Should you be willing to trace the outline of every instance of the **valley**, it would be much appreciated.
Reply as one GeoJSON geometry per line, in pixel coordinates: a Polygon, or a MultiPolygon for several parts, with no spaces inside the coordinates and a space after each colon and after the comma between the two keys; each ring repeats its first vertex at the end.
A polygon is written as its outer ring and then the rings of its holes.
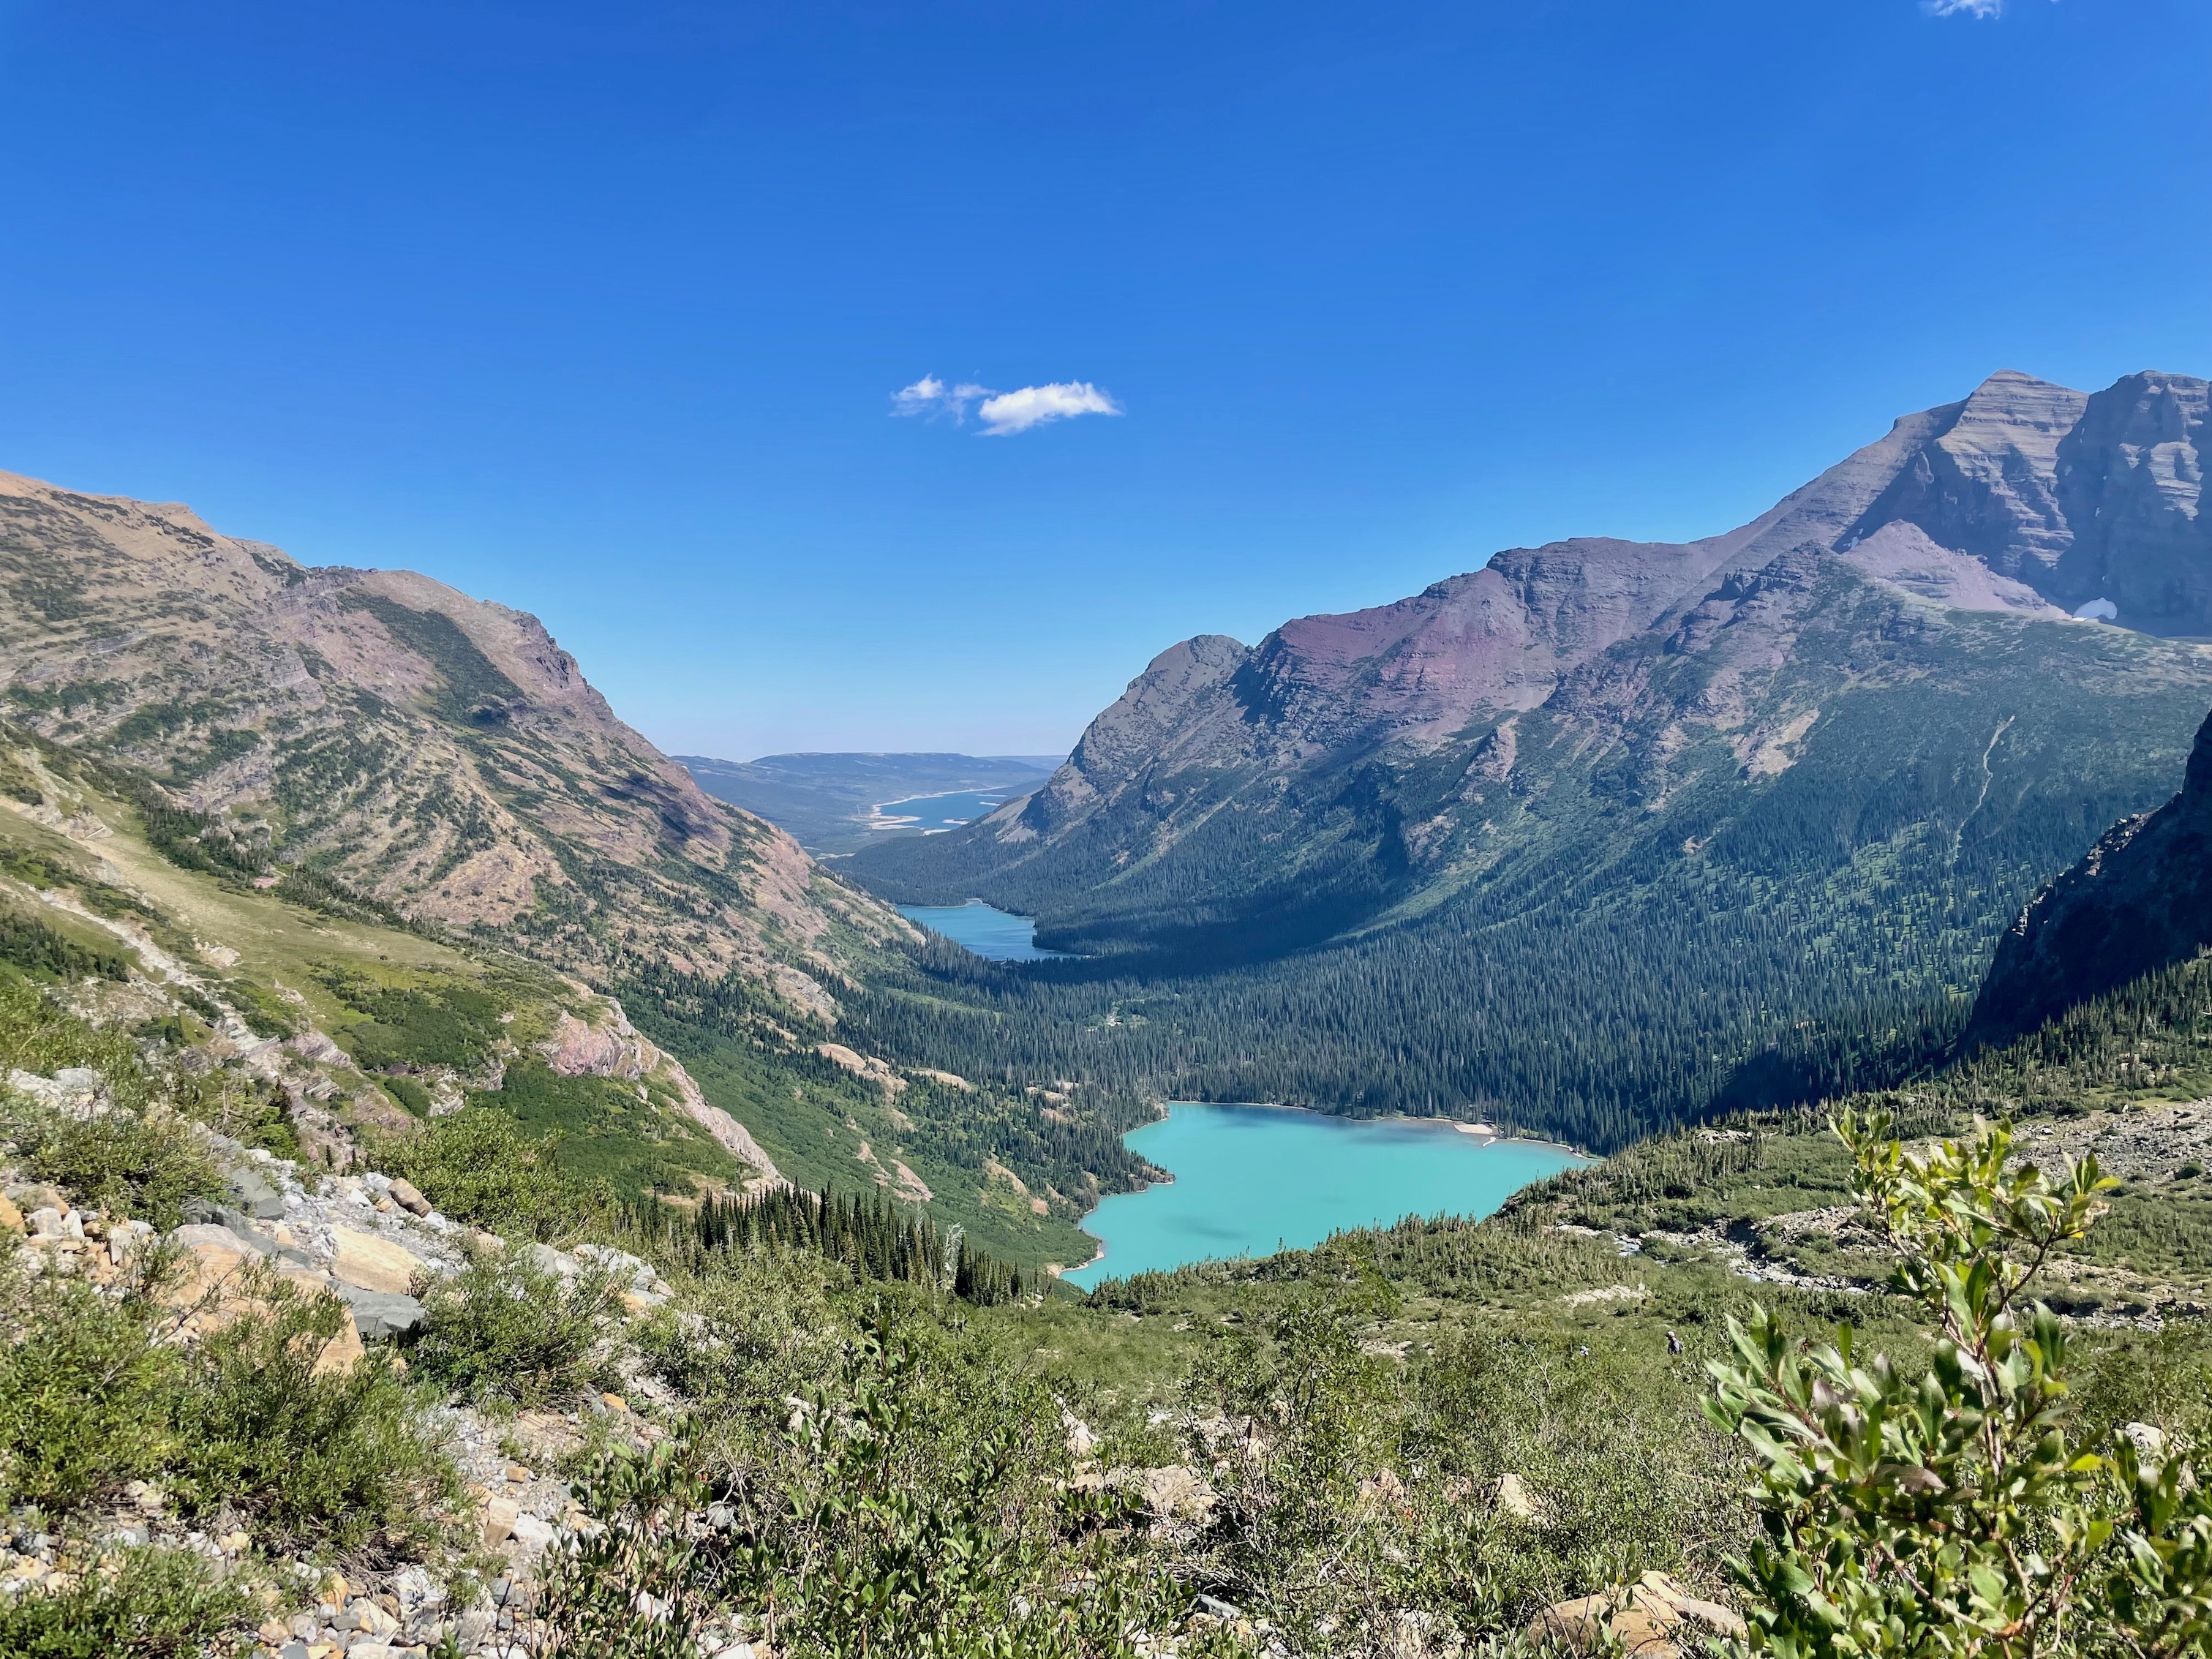
{"type": "MultiPolygon", "coordinates": [[[[2036,1352],[2070,1380],[2031,1425],[2112,1525],[2079,1559],[2105,1584],[2158,1560],[2160,1632],[2212,1607],[2185,1543],[2212,1526],[2193,1461],[2212,1434],[2212,912],[2211,654],[2191,633],[2203,381],[2138,375],[2090,397],[2005,374],[1857,453],[1739,532],[1680,547],[1591,541],[1510,551],[1399,605],[1164,652],[1042,782],[946,755],[671,761],[617,716],[536,619],[408,573],[313,568],[164,507],[0,477],[0,1652],[763,1659],[1559,1655],[1645,1632],[1671,1653],[1812,1616],[1784,1575],[1747,1567],[1783,1504],[1761,1423],[1837,1328],[1943,1425],[1978,1410],[1946,1342],[2012,1343],[2009,1310],[1960,1323],[1975,1284],[2037,1297],[2036,1352]],[[830,846],[901,777],[937,805],[1010,792],[965,828],[830,846]],[[768,788],[821,851],[701,785],[768,788]],[[2143,494],[2136,425],[2185,433],[2143,494]]],[[[1970,1519],[1980,1490],[1934,1451],[1902,1450],[1912,1499],[1970,1519]]],[[[1800,1437],[1848,1437],[1808,1395],[1800,1437]]]]}
{"type": "Polygon", "coordinates": [[[696,756],[675,757],[707,793],[750,811],[785,830],[811,854],[845,856],[890,835],[916,834],[964,823],[1043,781],[1059,763],[1058,757],[978,757],[938,753],[775,754],[745,763],[696,756]]]}
{"type": "Polygon", "coordinates": [[[1474,1114],[1601,1151],[1711,1111],[1909,1074],[1936,1060],[1964,1028],[1992,946],[2039,887],[2116,823],[2171,797],[2212,691],[2212,659],[2182,613],[2208,557],[2196,504],[2207,386],[2183,375],[2133,375],[2091,395],[2002,373],[1959,402],[1912,415],[1743,527],[1691,544],[1580,540],[1510,550],[1394,605],[1289,622],[1255,647],[1201,635],[1164,651],[1095,721],[1049,784],[968,829],[866,850],[848,868],[855,881],[902,905],[982,900],[1036,918],[1038,944],[1091,960],[1018,973],[931,968],[854,1010],[868,1030],[957,1068],[1011,1019],[1032,1063],[1184,1099],[1285,1101],[1345,1113],[1474,1114]],[[2069,615],[2107,588],[2119,626],[2069,615]]]}

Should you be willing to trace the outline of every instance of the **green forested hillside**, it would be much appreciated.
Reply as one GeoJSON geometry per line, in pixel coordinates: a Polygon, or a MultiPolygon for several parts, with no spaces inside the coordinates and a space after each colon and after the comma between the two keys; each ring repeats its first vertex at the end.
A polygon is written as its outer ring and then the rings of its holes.
{"type": "MultiPolygon", "coordinates": [[[[404,1373],[381,1340],[348,1364],[321,1363],[351,1318],[337,1294],[269,1289],[188,1344],[166,1339],[160,1279],[133,1279],[70,1237],[0,1236],[0,1492],[39,1520],[0,1540],[19,1587],[0,1599],[0,1644],[38,1654],[258,1652],[368,1631],[471,1655],[502,1651],[508,1630],[546,1650],[693,1656],[744,1641],[797,1656],[921,1651],[960,1659],[1330,1653],[1368,1658],[1547,1650],[1523,1633],[1645,1585],[1698,1635],[1774,1609],[1729,1563],[1763,1534],[1753,1449],[1702,1412],[1736,1321],[1766,1316],[1784,1347],[1848,1323],[1856,1354],[1887,1353],[1909,1383],[1947,1373],[1925,1307],[1893,1287],[1894,1250],[1824,1111],[1750,1114],[1645,1142],[1600,1166],[1543,1182],[1486,1223],[1413,1218],[1266,1261],[1218,1263],[1045,1296],[887,1206],[778,1196],[677,1213],[617,1203],[479,1105],[379,1148],[414,1187],[368,1187],[289,1162],[248,1164],[284,1187],[289,1228],[330,1212],[452,1259],[428,1269],[404,1373]]],[[[2212,1152],[2212,961],[2196,960],[2087,1006],[2012,1048],[1850,1106],[1887,1112],[1911,1143],[2005,1113],[2027,1158],[2094,1153],[2120,1181],[2105,1214],[2043,1264],[2038,1286],[2072,1322],[2052,1430],[2076,1446],[2196,1449],[2212,1428],[2212,1206],[2200,1193],[2212,1152]]],[[[95,1240],[255,1188],[198,1127],[222,1111],[235,1063],[63,1010],[72,988],[0,973],[0,1048],[10,1066],[94,1068],[112,1109],[73,1121],[19,1093],[0,1097],[0,1142],[24,1197],[69,1204],[95,1240]]],[[[2096,1590],[2075,1615],[2083,1653],[2144,1605],[2096,1590]]],[[[173,1249],[244,1250],[262,1225],[231,1211],[222,1225],[179,1230],[173,1249]]],[[[2202,1563],[2178,1554],[2171,1581],[2202,1596],[2202,1563]]],[[[2122,1502],[2098,1489],[2123,1526],[2157,1525],[2122,1502]]]]}
{"type": "Polygon", "coordinates": [[[1091,961],[994,967],[939,949],[856,1000],[852,1018],[884,1047],[962,1070],[1046,1071],[1189,1098],[1285,1100],[1352,1111],[1477,1112],[1606,1149],[1653,1127],[1738,1103],[1808,1097],[1925,1065],[1959,1030],[1997,935],[2035,891],[2118,818],[2172,794],[2212,687],[2212,662],[2197,648],[2109,629],[1939,610],[1832,568],[1814,577],[1787,659],[1762,697],[1768,725],[1802,717],[1788,755],[1747,767],[1735,733],[1680,718],[1711,689],[1712,664],[1692,655],[1636,662],[1644,682],[1625,721],[1554,706],[1491,721],[1437,750],[1375,752],[1277,789],[1237,776],[1188,779],[1220,799],[1142,878],[1070,875],[1074,850],[991,874],[945,836],[860,871],[888,892],[913,894],[924,854],[951,860],[930,897],[980,896],[1039,915],[1041,943],[1109,951],[1091,961]],[[1307,839],[1279,892],[1250,894],[1247,877],[1270,841],[1307,839]],[[1469,780],[1510,725],[1513,764],[1498,779],[1469,780]],[[1417,864],[1405,849],[1429,823],[1440,825],[1417,864]],[[1285,934],[1325,927],[1332,938],[1300,943],[1285,934]]]}

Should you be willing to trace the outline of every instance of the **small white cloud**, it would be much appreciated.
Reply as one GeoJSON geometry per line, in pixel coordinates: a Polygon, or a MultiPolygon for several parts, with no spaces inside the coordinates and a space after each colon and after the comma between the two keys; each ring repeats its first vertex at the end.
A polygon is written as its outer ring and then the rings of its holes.
{"type": "Polygon", "coordinates": [[[909,416],[924,413],[937,406],[946,392],[945,384],[933,375],[925,376],[892,395],[893,410],[895,415],[909,416]]]}
{"type": "Polygon", "coordinates": [[[2004,0],[1923,0],[1923,9],[1927,15],[1936,17],[1961,15],[1984,20],[1996,18],[2002,15],[2004,0]]]}
{"type": "Polygon", "coordinates": [[[950,386],[934,375],[927,375],[891,395],[892,414],[902,416],[949,416],[957,423],[964,423],[970,405],[981,404],[977,410],[985,424],[985,435],[1011,435],[1050,422],[1090,414],[1119,416],[1125,412],[1109,394],[1088,382],[1053,383],[1024,387],[1002,394],[972,381],[950,386]]]}
{"type": "Polygon", "coordinates": [[[989,397],[979,405],[978,411],[988,435],[1011,435],[1047,422],[1093,414],[1119,416],[1124,412],[1109,395],[1087,382],[1066,382],[1029,386],[989,397]]]}
{"type": "Polygon", "coordinates": [[[927,375],[892,395],[893,415],[902,416],[949,416],[957,422],[964,422],[969,404],[992,395],[989,388],[969,382],[949,386],[934,375],[927,375]]]}

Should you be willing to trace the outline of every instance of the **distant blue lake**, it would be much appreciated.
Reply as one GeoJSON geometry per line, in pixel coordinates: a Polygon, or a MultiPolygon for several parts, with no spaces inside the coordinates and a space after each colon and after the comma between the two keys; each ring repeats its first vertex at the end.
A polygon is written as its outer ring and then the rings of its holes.
{"type": "Polygon", "coordinates": [[[1176,1178],[1136,1193],[1108,1196],[1082,1224],[1105,1246],[1103,1258],[1063,1277],[1086,1290],[1104,1279],[1213,1259],[1263,1255],[1315,1245],[1338,1230],[1390,1224],[1408,1214],[1486,1217],[1519,1188],[1584,1162],[1563,1148],[1525,1141],[1486,1139],[1437,1121],[1355,1120],[1284,1108],[1175,1103],[1165,1119],[1131,1131],[1124,1143],[1176,1178]]]}
{"type": "Polygon", "coordinates": [[[976,900],[957,907],[898,906],[899,912],[910,921],[965,947],[977,956],[997,961],[1026,961],[1065,957],[1068,953],[1041,949],[1034,944],[1035,922],[1032,919],[1012,915],[976,900]]]}
{"type": "Polygon", "coordinates": [[[874,806],[869,827],[879,830],[908,830],[918,829],[927,833],[957,828],[982,817],[1024,792],[1018,789],[1001,789],[994,791],[959,791],[879,803],[874,806]]]}

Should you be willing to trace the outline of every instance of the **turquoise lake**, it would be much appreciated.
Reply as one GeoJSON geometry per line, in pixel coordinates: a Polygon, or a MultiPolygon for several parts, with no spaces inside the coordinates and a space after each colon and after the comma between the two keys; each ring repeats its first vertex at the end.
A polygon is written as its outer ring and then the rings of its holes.
{"type": "Polygon", "coordinates": [[[1066,957],[1068,953],[1040,949],[1034,944],[1034,920],[1004,912],[976,900],[957,907],[898,906],[899,912],[910,921],[960,945],[978,956],[998,961],[1042,960],[1066,957]]]}
{"type": "Polygon", "coordinates": [[[1526,1141],[1489,1140],[1438,1121],[1349,1119],[1284,1108],[1176,1103],[1164,1118],[1126,1135],[1126,1145],[1176,1177],[1137,1193],[1108,1196],[1082,1224],[1105,1246],[1103,1259],[1063,1277],[1085,1290],[1104,1279],[1210,1259],[1264,1255],[1313,1245],[1340,1229],[1390,1224],[1408,1214],[1486,1217],[1522,1187],[1584,1162],[1563,1148],[1526,1141]]]}

